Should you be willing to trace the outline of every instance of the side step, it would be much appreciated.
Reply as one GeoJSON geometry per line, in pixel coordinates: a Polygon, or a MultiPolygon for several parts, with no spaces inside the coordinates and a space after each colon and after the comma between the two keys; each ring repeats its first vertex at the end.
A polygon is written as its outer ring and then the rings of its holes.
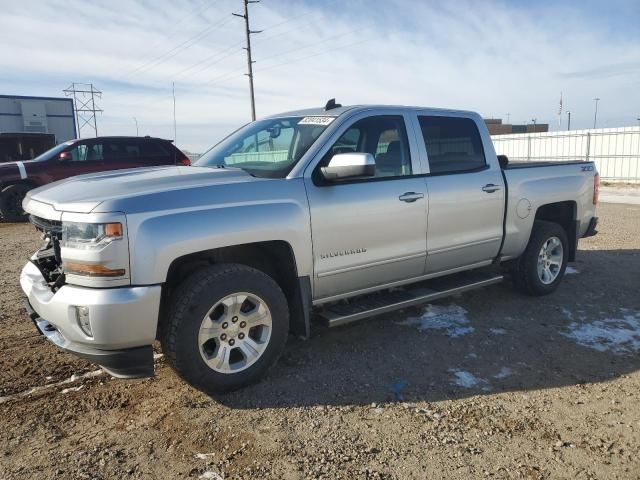
{"type": "Polygon", "coordinates": [[[471,271],[422,282],[399,289],[357,297],[347,302],[341,302],[323,307],[315,313],[331,327],[337,326],[384,313],[421,304],[452,295],[498,283],[503,280],[503,275],[478,271],[471,271]]]}

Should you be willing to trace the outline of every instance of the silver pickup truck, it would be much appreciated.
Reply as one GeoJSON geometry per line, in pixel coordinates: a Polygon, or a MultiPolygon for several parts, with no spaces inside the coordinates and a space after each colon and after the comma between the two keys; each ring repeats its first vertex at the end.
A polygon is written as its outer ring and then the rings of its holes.
{"type": "Polygon", "coordinates": [[[343,107],[330,100],[325,107],[273,115],[240,128],[204,154],[193,166],[156,167],[83,175],[30,191],[22,204],[45,243],[23,268],[20,283],[28,299],[28,313],[43,335],[59,347],[97,363],[115,376],[129,378],[153,375],[153,342],[158,339],[171,367],[186,381],[209,394],[233,391],[259,379],[281,354],[289,334],[309,336],[311,315],[333,326],[495,283],[510,275],[517,289],[532,296],[552,293],[561,281],[568,261],[574,261],[578,239],[595,234],[598,175],[592,162],[510,164],[505,157],[497,157],[482,117],[472,112],[413,107],[375,106],[343,107]]]}

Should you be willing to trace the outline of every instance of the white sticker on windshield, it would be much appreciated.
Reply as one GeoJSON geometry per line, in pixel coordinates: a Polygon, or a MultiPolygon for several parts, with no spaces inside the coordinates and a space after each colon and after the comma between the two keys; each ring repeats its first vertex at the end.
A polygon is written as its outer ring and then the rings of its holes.
{"type": "Polygon", "coordinates": [[[309,116],[311,117],[306,117],[299,121],[298,125],[319,125],[326,126],[330,124],[334,119],[334,117],[324,116],[309,116]]]}

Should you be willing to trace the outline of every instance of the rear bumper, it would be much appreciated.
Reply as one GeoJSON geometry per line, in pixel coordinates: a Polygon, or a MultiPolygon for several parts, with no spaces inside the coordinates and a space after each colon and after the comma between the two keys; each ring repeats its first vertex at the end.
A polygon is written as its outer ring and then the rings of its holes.
{"type": "Polygon", "coordinates": [[[598,217],[593,217],[590,221],[587,229],[582,238],[586,238],[588,237],[595,236],[598,232],[596,228],[598,224],[598,217]]]}
{"type": "Polygon", "coordinates": [[[122,288],[89,288],[65,285],[54,293],[49,288],[37,267],[30,262],[23,269],[20,280],[22,288],[27,297],[27,312],[40,332],[50,341],[60,348],[99,365],[116,377],[129,378],[153,376],[153,352],[151,346],[155,338],[160,300],[160,286],[153,286],[122,288]],[[81,327],[76,317],[76,305],[89,308],[91,332],[89,336],[81,327]]]}

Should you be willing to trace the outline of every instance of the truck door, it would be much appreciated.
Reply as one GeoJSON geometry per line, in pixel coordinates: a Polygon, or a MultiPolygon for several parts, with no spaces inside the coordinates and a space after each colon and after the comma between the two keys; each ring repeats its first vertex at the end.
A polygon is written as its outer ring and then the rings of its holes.
{"type": "MultiPolygon", "coordinates": [[[[474,119],[470,117],[426,114],[416,116],[428,160],[429,173],[425,178],[429,195],[426,273],[441,272],[458,268],[490,263],[498,253],[502,239],[504,204],[504,183],[498,164],[491,165],[483,148],[483,141],[474,119]]],[[[491,142],[487,134],[486,142],[491,142]]],[[[495,156],[492,151],[487,153],[495,156]]]]}
{"type": "Polygon", "coordinates": [[[419,172],[416,140],[412,133],[407,134],[405,119],[402,114],[369,116],[363,114],[337,132],[329,146],[321,152],[322,158],[305,180],[310,208],[313,245],[314,279],[314,297],[326,299],[422,275],[426,256],[427,197],[424,179],[413,175],[419,172]],[[334,153],[363,152],[371,153],[376,161],[376,175],[372,177],[329,183],[321,177],[320,167],[326,166],[334,153]]]}

